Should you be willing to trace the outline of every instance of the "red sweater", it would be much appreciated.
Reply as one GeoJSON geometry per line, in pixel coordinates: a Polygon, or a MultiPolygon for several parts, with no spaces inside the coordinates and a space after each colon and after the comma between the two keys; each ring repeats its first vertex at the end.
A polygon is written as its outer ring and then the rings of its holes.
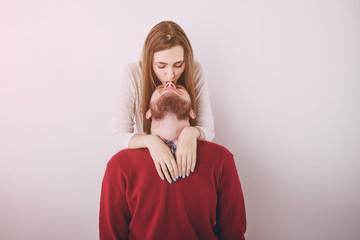
{"type": "Polygon", "coordinates": [[[170,184],[165,180],[161,180],[156,170],[148,149],[126,149],[119,152],[108,162],[102,185],[99,222],[100,239],[137,239],[141,240],[154,239],[204,239],[208,240],[215,239],[245,239],[246,222],[245,207],[241,186],[232,154],[225,148],[214,143],[203,141],[198,141],[196,169],[185,179],[181,178],[170,184]]]}

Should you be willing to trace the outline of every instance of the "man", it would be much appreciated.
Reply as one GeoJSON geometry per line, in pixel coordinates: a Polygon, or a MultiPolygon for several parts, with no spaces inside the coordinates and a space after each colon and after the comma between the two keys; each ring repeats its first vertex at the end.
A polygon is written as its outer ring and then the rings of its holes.
{"type": "MultiPolygon", "coordinates": [[[[171,185],[162,181],[155,170],[148,149],[126,149],[116,153],[108,163],[102,185],[99,222],[100,232],[100,239],[187,239],[245,239],[246,221],[244,201],[241,186],[232,154],[225,148],[214,143],[203,141],[198,141],[196,171],[187,179],[179,179],[171,185]]],[[[175,86],[171,83],[157,88],[153,94],[150,103],[150,109],[145,116],[152,119],[151,128],[152,133],[157,135],[165,141],[176,139],[179,135],[182,129],[189,125],[189,118],[195,118],[195,112],[191,109],[190,98],[186,90],[180,86],[175,86]]]]}

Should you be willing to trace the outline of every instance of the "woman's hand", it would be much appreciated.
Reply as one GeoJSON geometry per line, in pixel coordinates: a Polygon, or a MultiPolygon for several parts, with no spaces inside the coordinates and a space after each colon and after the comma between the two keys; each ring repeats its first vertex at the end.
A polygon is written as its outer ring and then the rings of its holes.
{"type": "Polygon", "coordinates": [[[196,162],[197,138],[201,137],[201,133],[199,129],[195,127],[189,126],[190,127],[185,127],[182,131],[178,139],[176,154],[177,166],[179,170],[182,177],[185,178],[185,175],[189,177],[190,171],[193,172],[195,168],[196,162]]]}
{"type": "Polygon", "coordinates": [[[176,163],[173,155],[170,149],[158,136],[154,135],[148,135],[149,139],[146,144],[151,156],[153,160],[157,171],[161,179],[164,180],[164,174],[169,183],[172,183],[172,181],[176,181],[179,175],[178,167],[176,163]]]}

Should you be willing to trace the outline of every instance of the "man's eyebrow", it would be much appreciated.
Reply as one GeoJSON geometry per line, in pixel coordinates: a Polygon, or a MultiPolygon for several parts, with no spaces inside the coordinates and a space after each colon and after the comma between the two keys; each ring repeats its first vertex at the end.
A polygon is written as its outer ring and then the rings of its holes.
{"type": "MultiPolygon", "coordinates": [[[[184,61],[183,60],[181,61],[176,62],[173,64],[183,63],[184,61]]],[[[166,65],[168,63],[161,62],[157,62],[155,63],[161,64],[165,64],[166,65]]]]}

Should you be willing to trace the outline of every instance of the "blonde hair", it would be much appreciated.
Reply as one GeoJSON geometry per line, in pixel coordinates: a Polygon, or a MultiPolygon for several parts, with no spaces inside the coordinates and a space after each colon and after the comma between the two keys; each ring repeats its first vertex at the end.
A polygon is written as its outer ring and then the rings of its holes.
{"type": "MultiPolygon", "coordinates": [[[[140,63],[142,74],[142,100],[141,105],[143,116],[143,131],[148,134],[150,133],[151,119],[146,119],[145,115],[150,106],[150,99],[152,94],[157,86],[162,84],[154,72],[152,66],[154,53],[163,50],[169,49],[175,46],[182,46],[184,50],[185,69],[176,83],[185,87],[191,99],[192,108],[196,113],[196,101],[194,85],[194,70],[195,72],[193,51],[190,42],[182,28],[174,22],[170,21],[162,21],[153,27],[147,36],[145,40],[140,63]]],[[[196,124],[196,119],[190,119],[190,125],[193,126],[196,124]]]]}

